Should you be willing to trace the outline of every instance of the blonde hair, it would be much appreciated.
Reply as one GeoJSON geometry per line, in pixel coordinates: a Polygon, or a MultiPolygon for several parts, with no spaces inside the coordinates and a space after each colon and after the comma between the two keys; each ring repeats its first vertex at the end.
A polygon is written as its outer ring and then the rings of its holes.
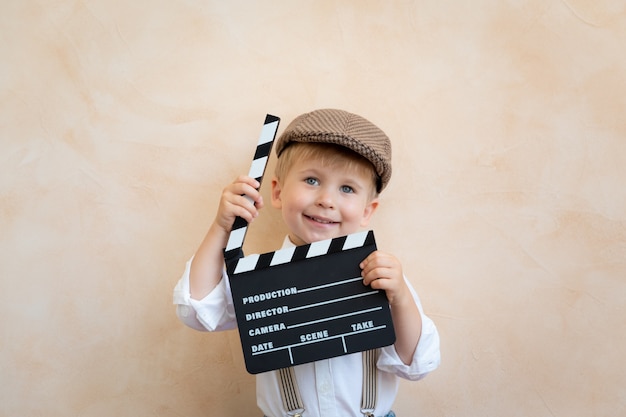
{"type": "Polygon", "coordinates": [[[312,158],[319,160],[322,166],[335,166],[339,165],[344,167],[348,170],[353,170],[371,177],[371,193],[370,198],[372,199],[378,196],[377,188],[378,176],[372,163],[364,157],[349,149],[339,145],[325,143],[307,142],[294,142],[282,151],[275,167],[275,174],[279,181],[284,178],[291,168],[300,161],[312,158]]]}

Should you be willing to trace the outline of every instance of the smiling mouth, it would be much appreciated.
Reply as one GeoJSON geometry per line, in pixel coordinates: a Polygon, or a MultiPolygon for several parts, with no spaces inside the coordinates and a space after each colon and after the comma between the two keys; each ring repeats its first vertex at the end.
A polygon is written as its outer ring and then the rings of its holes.
{"type": "Polygon", "coordinates": [[[305,217],[317,223],[324,224],[332,224],[339,223],[334,221],[319,218],[311,216],[305,215],[305,217]]]}

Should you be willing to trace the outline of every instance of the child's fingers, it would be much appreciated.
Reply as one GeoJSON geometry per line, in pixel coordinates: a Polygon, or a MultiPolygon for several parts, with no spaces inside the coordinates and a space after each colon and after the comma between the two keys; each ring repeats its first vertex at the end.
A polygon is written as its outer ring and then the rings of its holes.
{"type": "Polygon", "coordinates": [[[243,197],[239,197],[244,202],[240,204],[233,202],[229,203],[227,210],[229,214],[228,217],[232,219],[232,223],[236,217],[241,217],[249,223],[253,221],[258,215],[258,210],[249,202],[243,197]]]}
{"type": "Polygon", "coordinates": [[[386,268],[379,267],[379,268],[370,269],[362,274],[363,280],[364,285],[373,285],[377,286],[386,285],[385,281],[390,280],[390,271],[386,268]]]}
{"type": "Polygon", "coordinates": [[[263,205],[263,201],[260,192],[258,191],[259,183],[254,179],[250,177],[244,176],[239,176],[236,181],[232,183],[230,187],[227,188],[229,192],[235,195],[242,195],[246,197],[251,203],[255,205],[259,208],[263,205]]]}
{"type": "Polygon", "coordinates": [[[360,265],[365,285],[373,285],[373,287],[384,286],[386,287],[390,284],[383,282],[375,282],[382,280],[396,280],[402,278],[402,272],[400,263],[394,256],[380,251],[375,251],[366,258],[360,265]]]}
{"type": "Polygon", "coordinates": [[[261,195],[256,188],[260,185],[256,180],[250,177],[242,175],[224,188],[220,201],[217,218],[219,224],[226,230],[230,230],[234,222],[236,217],[241,217],[249,223],[253,221],[258,215],[259,211],[263,206],[263,200],[261,195]]]}
{"type": "Polygon", "coordinates": [[[374,251],[359,265],[365,274],[369,273],[369,272],[378,268],[400,268],[399,261],[393,256],[380,251],[374,251]]]}
{"type": "Polygon", "coordinates": [[[240,175],[233,183],[233,185],[242,187],[242,189],[249,191],[251,190],[258,191],[260,184],[258,181],[253,178],[249,177],[250,176],[240,175]]]}
{"type": "Polygon", "coordinates": [[[237,177],[233,183],[243,183],[247,184],[256,189],[258,189],[260,185],[258,181],[257,181],[253,178],[246,175],[241,175],[237,177]]]}

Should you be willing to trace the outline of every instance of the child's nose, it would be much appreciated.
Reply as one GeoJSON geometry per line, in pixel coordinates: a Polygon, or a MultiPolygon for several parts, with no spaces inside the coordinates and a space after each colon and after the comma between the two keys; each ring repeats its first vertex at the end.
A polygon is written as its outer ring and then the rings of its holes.
{"type": "Polygon", "coordinates": [[[329,190],[322,188],[321,188],[318,194],[317,199],[317,204],[322,207],[327,208],[333,208],[334,206],[334,199],[332,194],[329,190]]]}

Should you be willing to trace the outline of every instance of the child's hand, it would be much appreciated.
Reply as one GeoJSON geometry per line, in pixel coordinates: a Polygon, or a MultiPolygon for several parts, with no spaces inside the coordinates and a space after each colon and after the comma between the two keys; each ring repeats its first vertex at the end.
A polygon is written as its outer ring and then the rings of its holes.
{"type": "Polygon", "coordinates": [[[374,251],[360,264],[364,283],[372,288],[385,290],[391,308],[392,318],[396,335],[395,349],[402,361],[407,365],[411,363],[421,336],[422,326],[421,316],[416,303],[413,300],[411,292],[404,279],[400,262],[393,255],[379,251],[374,251]]]}
{"type": "Polygon", "coordinates": [[[375,289],[385,290],[389,303],[393,306],[401,303],[407,300],[412,300],[412,296],[403,276],[402,267],[398,259],[394,256],[388,253],[377,250],[371,253],[360,265],[364,285],[368,285],[375,289]]]}
{"type": "Polygon", "coordinates": [[[225,187],[222,193],[215,222],[219,226],[226,232],[230,231],[237,215],[250,223],[258,216],[259,211],[263,206],[263,200],[261,195],[257,189],[260,185],[257,180],[245,175],[241,175],[234,182],[225,187]]]}

